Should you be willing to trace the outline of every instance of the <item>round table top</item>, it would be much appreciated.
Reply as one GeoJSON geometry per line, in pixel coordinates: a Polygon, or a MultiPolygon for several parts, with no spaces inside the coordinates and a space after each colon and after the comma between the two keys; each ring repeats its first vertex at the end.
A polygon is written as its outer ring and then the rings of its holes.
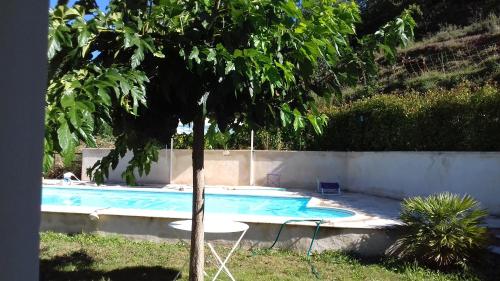
{"type": "MultiPolygon", "coordinates": [[[[227,220],[204,219],[204,233],[228,233],[241,232],[246,230],[250,227],[247,224],[239,222],[227,220]]],[[[175,221],[168,224],[172,228],[185,231],[191,231],[192,224],[192,220],[182,220],[178,221],[175,221]]]]}

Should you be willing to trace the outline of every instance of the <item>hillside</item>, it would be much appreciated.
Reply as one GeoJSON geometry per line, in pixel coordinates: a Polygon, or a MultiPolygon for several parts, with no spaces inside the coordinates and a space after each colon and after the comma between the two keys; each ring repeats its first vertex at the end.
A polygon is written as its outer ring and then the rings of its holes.
{"type": "Polygon", "coordinates": [[[380,93],[396,92],[400,93],[411,91],[423,92],[436,88],[451,88],[465,81],[470,81],[480,85],[490,82],[500,82],[500,17],[492,14],[485,19],[464,27],[458,27],[451,25],[442,27],[439,32],[415,42],[406,48],[400,50],[396,64],[390,64],[382,59],[379,60],[380,68],[379,78],[370,85],[361,85],[354,89],[345,89],[344,96],[346,100],[352,100],[380,93]]]}

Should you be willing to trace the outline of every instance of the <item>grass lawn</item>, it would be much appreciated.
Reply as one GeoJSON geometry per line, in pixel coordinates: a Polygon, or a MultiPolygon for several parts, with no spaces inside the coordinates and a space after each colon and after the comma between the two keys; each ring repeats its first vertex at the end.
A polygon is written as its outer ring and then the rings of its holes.
{"type": "MultiPolygon", "coordinates": [[[[40,257],[40,280],[70,280],[121,281],[125,280],[142,281],[172,280],[188,257],[188,250],[185,245],[128,240],[117,236],[103,236],[87,234],[70,235],[46,232],[41,234],[40,257]]],[[[492,260],[483,265],[481,273],[471,271],[467,273],[443,273],[396,261],[384,260],[363,260],[338,252],[327,252],[313,256],[309,262],[304,253],[262,250],[256,252],[240,249],[233,255],[228,266],[237,280],[341,280],[482,280],[498,280],[500,269],[496,269],[500,264],[500,259],[492,260]],[[313,275],[313,269],[318,272],[313,275]]],[[[214,262],[210,262],[206,270],[211,277],[216,268],[214,262]]],[[[188,267],[183,268],[181,280],[186,280],[188,267]]],[[[228,248],[218,248],[224,255],[228,252],[228,248]]],[[[223,273],[221,280],[230,280],[223,273]]]]}

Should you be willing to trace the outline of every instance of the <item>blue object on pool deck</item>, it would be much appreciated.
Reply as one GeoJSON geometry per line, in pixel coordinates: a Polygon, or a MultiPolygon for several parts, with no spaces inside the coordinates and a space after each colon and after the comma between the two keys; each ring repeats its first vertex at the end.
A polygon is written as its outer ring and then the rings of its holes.
{"type": "Polygon", "coordinates": [[[322,182],[318,181],[318,192],[319,192],[323,195],[339,195],[341,194],[340,187],[339,183],[335,182],[322,182]]]}
{"type": "MultiPolygon", "coordinates": [[[[42,206],[73,206],[99,208],[108,208],[131,209],[185,212],[191,212],[192,204],[192,194],[188,193],[157,191],[100,189],[52,187],[43,187],[42,192],[42,206]]],[[[261,196],[214,194],[206,194],[206,214],[232,214],[272,216],[317,219],[342,218],[353,216],[354,213],[346,210],[329,208],[311,208],[307,207],[310,197],[283,197],[261,196]]]]}

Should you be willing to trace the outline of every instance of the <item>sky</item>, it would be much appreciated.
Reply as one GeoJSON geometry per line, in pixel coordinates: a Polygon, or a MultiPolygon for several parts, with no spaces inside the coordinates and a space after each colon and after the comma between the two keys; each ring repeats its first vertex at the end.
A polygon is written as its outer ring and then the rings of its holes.
{"type": "MultiPolygon", "coordinates": [[[[105,9],[107,5],[109,2],[109,0],[96,0],[97,4],[101,10],[105,9]]],[[[57,4],[57,0],[50,0],[50,8],[52,8],[57,4]]],[[[68,3],[70,6],[73,5],[76,0],[70,0],[68,3]]]]}

